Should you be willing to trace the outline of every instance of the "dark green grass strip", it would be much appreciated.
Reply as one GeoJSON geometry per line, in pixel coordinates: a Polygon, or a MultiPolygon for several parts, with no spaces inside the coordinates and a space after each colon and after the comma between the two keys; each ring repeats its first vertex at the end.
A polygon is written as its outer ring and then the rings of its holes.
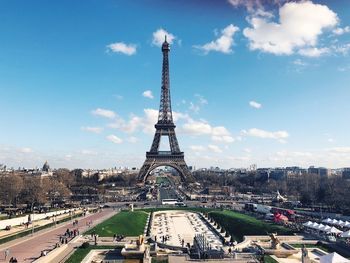
{"type": "Polygon", "coordinates": [[[76,250],[65,262],[66,263],[78,263],[82,261],[91,250],[98,249],[116,249],[116,246],[90,246],[86,248],[78,247],[76,250]]]}
{"type": "Polygon", "coordinates": [[[266,235],[269,233],[276,233],[280,235],[292,235],[293,231],[283,226],[277,225],[273,223],[263,221],[255,218],[251,216],[236,212],[226,210],[222,211],[213,211],[208,214],[227,231],[228,231],[233,238],[239,241],[243,241],[243,236],[248,235],[266,235]]]}
{"type": "Polygon", "coordinates": [[[278,261],[277,261],[270,256],[269,255],[265,255],[267,256],[264,256],[264,263],[278,263],[278,261]]]}

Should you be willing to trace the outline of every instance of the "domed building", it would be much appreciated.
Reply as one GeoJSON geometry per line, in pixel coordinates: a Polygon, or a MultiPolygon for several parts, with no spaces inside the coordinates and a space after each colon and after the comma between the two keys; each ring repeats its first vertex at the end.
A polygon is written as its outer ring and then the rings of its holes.
{"type": "Polygon", "coordinates": [[[47,160],[46,162],[45,160],[45,162],[42,168],[42,171],[47,172],[51,171],[50,170],[50,167],[47,160]]]}

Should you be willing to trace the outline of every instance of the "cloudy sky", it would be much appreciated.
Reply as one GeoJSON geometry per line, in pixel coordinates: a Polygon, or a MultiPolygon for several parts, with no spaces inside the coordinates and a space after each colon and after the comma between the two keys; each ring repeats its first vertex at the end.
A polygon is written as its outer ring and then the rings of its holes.
{"type": "Polygon", "coordinates": [[[0,162],[14,167],[22,166],[29,167],[41,166],[46,159],[54,167],[108,168],[114,166],[141,166],[152,141],[159,103],[162,54],[160,46],[166,34],[171,45],[170,62],[172,103],[178,139],[188,164],[198,167],[220,166],[225,168],[244,167],[257,163],[257,167],[298,165],[305,167],[311,165],[333,167],[350,166],[350,83],[350,2],[345,0],[329,1],[237,0],[207,1],[194,0],[166,1],[96,1],[14,1],[3,1],[0,5],[0,88],[1,95],[0,112],[0,162]]]}

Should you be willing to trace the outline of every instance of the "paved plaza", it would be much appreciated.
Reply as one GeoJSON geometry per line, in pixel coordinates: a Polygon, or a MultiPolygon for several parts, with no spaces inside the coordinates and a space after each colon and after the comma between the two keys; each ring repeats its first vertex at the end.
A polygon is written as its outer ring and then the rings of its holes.
{"type": "Polygon", "coordinates": [[[152,236],[157,238],[157,242],[164,243],[168,245],[180,247],[182,246],[182,239],[185,246],[188,242],[191,246],[193,243],[193,239],[196,234],[203,234],[207,239],[213,249],[220,249],[223,245],[218,236],[211,230],[203,219],[196,213],[185,211],[173,211],[169,210],[169,211],[158,212],[154,213],[154,217],[152,223],[152,236]]]}

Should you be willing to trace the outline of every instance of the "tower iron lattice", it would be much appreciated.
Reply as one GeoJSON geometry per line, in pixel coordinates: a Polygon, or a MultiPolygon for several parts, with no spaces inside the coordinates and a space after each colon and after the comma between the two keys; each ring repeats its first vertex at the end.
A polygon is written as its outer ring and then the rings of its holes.
{"type": "Polygon", "coordinates": [[[156,130],[150,151],[146,152],[146,159],[139,172],[138,181],[145,182],[150,172],[160,166],[169,166],[177,170],[183,181],[187,182],[192,180],[192,176],[184,159],[184,152],[181,152],[175,131],[175,126],[172,115],[170,91],[169,66],[169,56],[170,46],[165,37],[165,41],[162,45],[163,60],[162,69],[161,93],[158,120],[155,126],[156,130]],[[162,137],[168,137],[170,149],[170,151],[161,151],[159,150],[162,137]]]}

